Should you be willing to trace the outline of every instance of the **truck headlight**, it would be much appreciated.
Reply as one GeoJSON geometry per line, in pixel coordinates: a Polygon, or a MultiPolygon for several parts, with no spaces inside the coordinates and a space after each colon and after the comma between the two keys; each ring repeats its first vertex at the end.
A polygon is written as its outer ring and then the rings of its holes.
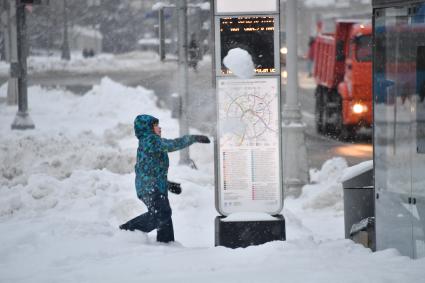
{"type": "Polygon", "coordinates": [[[360,103],[355,103],[352,107],[354,113],[359,114],[366,112],[367,112],[367,107],[364,105],[360,103]]]}

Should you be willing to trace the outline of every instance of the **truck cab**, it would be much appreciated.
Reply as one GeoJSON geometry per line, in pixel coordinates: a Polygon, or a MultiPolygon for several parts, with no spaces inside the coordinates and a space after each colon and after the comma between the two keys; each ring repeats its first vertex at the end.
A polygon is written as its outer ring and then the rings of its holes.
{"type": "Polygon", "coordinates": [[[344,140],[354,138],[358,129],[362,127],[371,127],[372,121],[372,28],[370,23],[364,23],[360,21],[345,20],[336,22],[336,30],[334,34],[319,35],[316,40],[314,76],[317,84],[316,93],[316,128],[319,133],[334,135],[344,140]]]}
{"type": "Polygon", "coordinates": [[[372,123],[372,29],[371,25],[359,24],[355,24],[352,28],[348,50],[348,55],[345,61],[345,69],[344,80],[338,86],[338,93],[341,97],[343,102],[343,120],[345,125],[352,125],[355,127],[363,126],[370,127],[372,123]]]}

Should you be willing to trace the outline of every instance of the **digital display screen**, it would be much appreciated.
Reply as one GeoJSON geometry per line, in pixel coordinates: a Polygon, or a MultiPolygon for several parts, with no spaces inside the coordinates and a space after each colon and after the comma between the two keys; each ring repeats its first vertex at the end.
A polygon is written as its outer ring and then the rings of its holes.
{"type": "MultiPolygon", "coordinates": [[[[272,73],[276,72],[275,66],[274,49],[274,41],[275,19],[272,17],[226,17],[220,19],[221,63],[231,49],[238,48],[246,50],[251,56],[257,73],[272,73]]],[[[221,68],[222,74],[230,74],[231,72],[222,63],[221,68]]]]}

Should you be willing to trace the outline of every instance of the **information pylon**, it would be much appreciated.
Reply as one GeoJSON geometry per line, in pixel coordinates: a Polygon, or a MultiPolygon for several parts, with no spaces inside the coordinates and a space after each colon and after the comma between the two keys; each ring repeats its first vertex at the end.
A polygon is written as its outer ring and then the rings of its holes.
{"type": "Polygon", "coordinates": [[[280,111],[280,62],[279,58],[280,42],[280,6],[278,0],[215,0],[213,4],[214,17],[213,21],[215,46],[214,59],[214,69],[217,104],[217,130],[215,142],[216,170],[216,209],[222,215],[216,218],[216,244],[233,248],[259,244],[274,240],[285,240],[285,222],[281,212],[283,207],[281,118],[280,111]],[[223,60],[232,50],[238,51],[241,49],[249,54],[254,64],[255,74],[250,78],[237,77],[232,71],[224,65],[223,60]]]}

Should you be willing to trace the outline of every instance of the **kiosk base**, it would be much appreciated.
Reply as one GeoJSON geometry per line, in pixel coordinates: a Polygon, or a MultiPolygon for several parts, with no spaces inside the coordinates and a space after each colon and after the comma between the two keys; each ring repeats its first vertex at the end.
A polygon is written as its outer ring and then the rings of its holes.
{"type": "Polygon", "coordinates": [[[244,248],[253,245],[259,245],[271,241],[283,241],[286,239],[285,220],[283,215],[273,215],[277,220],[265,221],[240,221],[236,222],[224,221],[225,217],[221,216],[216,217],[215,222],[215,246],[223,246],[231,248],[238,248],[242,247],[244,248]]]}

